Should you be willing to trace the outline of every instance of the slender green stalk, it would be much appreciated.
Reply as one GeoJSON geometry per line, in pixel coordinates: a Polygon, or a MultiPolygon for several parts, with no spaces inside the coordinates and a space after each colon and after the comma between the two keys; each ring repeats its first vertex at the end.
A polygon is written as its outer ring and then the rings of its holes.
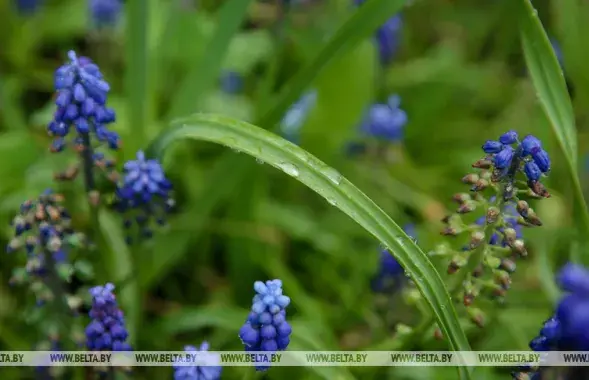
{"type": "Polygon", "coordinates": [[[147,44],[148,38],[149,1],[143,0],[131,0],[127,2],[127,21],[126,40],[128,56],[127,55],[126,90],[128,99],[129,117],[129,123],[131,127],[131,152],[134,152],[142,146],[146,139],[147,114],[146,109],[148,102],[148,69],[147,65],[148,59],[148,48],[147,44]]]}

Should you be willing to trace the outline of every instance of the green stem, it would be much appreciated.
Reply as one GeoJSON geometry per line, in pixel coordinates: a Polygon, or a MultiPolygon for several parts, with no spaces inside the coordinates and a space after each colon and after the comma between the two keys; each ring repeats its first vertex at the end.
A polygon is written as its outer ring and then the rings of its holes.
{"type": "Polygon", "coordinates": [[[127,71],[125,76],[126,82],[126,90],[129,101],[129,118],[132,134],[131,145],[131,152],[138,150],[146,140],[145,128],[147,123],[146,118],[146,105],[148,101],[147,81],[148,79],[147,71],[148,53],[147,39],[148,29],[149,5],[151,2],[143,0],[131,0],[127,2],[127,28],[126,32],[127,46],[127,71]]]}
{"type": "MultiPolygon", "coordinates": [[[[488,247],[488,241],[494,230],[496,222],[485,224],[484,233],[484,243],[477,247],[470,255],[466,265],[459,270],[451,287],[451,294],[455,295],[459,293],[462,289],[464,281],[469,277],[479,264],[483,261],[485,252],[488,247]]],[[[496,207],[500,210],[502,210],[504,203],[501,190],[501,193],[497,194],[495,202],[491,205],[496,207]]]]}
{"type": "Polygon", "coordinates": [[[52,307],[56,316],[57,321],[59,328],[60,337],[68,336],[70,328],[68,320],[71,315],[71,310],[67,301],[67,293],[64,288],[57,269],[57,264],[52,252],[45,250],[44,253],[45,266],[48,273],[46,280],[46,284],[49,288],[53,296],[52,307]]]}

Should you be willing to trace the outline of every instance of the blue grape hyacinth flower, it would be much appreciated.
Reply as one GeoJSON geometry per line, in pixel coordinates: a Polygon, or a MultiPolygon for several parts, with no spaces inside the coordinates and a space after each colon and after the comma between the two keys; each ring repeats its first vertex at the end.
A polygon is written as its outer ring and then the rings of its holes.
{"type": "Polygon", "coordinates": [[[379,50],[380,61],[384,66],[390,63],[398,50],[400,43],[400,32],[403,24],[401,15],[396,15],[385,22],[376,32],[376,40],[379,50]]]}
{"type": "Polygon", "coordinates": [[[96,142],[106,143],[111,149],[119,149],[120,139],[117,133],[107,129],[107,124],[114,122],[116,118],[114,111],[105,105],[110,87],[103,77],[98,67],[89,59],[85,57],[78,57],[74,51],[68,52],[69,62],[57,69],[54,78],[57,95],[55,101],[57,108],[53,119],[49,124],[47,128],[49,134],[54,137],[51,150],[55,152],[61,152],[67,145],[66,140],[73,128],[75,135],[72,140],[77,150],[82,151],[90,146],[90,134],[96,142]]]}
{"type": "Polygon", "coordinates": [[[315,89],[304,94],[296,103],[291,106],[282,119],[280,129],[283,137],[293,143],[298,144],[300,141],[300,131],[310,112],[317,102],[317,92],[315,89]]]}
{"type": "Polygon", "coordinates": [[[551,165],[551,161],[547,152],[543,149],[541,141],[533,135],[527,135],[520,141],[517,132],[513,131],[509,131],[500,136],[498,140],[488,140],[482,147],[483,151],[488,155],[485,159],[493,164],[493,182],[499,182],[504,180],[512,182],[518,172],[523,172],[528,181],[528,187],[538,195],[549,198],[549,194],[540,182],[541,177],[545,175],[550,171],[551,165]]]}
{"type": "Polygon", "coordinates": [[[236,94],[242,91],[243,87],[243,80],[242,76],[238,73],[233,71],[226,71],[222,73],[220,81],[221,85],[221,89],[228,94],[236,94]]]}
{"type": "MultiPolygon", "coordinates": [[[[569,262],[559,272],[556,277],[558,285],[565,294],[560,300],[553,315],[544,322],[539,334],[530,343],[530,348],[536,352],[555,351],[589,351],[589,269],[569,262]]],[[[576,368],[561,369],[566,372],[558,378],[569,379],[586,378],[586,376],[578,376],[579,372],[574,372],[575,376],[565,371],[575,371],[576,368]]],[[[541,379],[543,369],[539,368],[528,376],[533,379],[541,379]]],[[[514,378],[520,377],[522,373],[515,373],[514,378]]]]}
{"type": "Polygon", "coordinates": [[[122,2],[119,0],[89,0],[89,8],[91,19],[95,26],[100,27],[112,26],[116,25],[120,17],[122,9],[122,2]]]}
{"type": "MultiPolygon", "coordinates": [[[[386,65],[390,63],[398,50],[400,43],[400,34],[403,24],[401,15],[397,14],[386,21],[382,26],[378,28],[375,34],[374,39],[379,51],[380,61],[382,65],[386,65]]],[[[366,0],[354,0],[355,5],[360,7],[366,0]]]]}
{"type": "MultiPolygon", "coordinates": [[[[212,364],[207,366],[185,365],[180,365],[176,364],[173,366],[174,370],[174,380],[218,380],[221,378],[222,368],[221,366],[211,365],[213,364],[220,363],[220,356],[217,354],[208,354],[206,357],[207,364],[212,364]]],[[[209,350],[209,345],[207,342],[203,342],[198,350],[195,346],[185,346],[184,350],[188,353],[202,353],[209,350]]]]}
{"type": "Polygon", "coordinates": [[[367,136],[391,142],[401,141],[404,133],[404,128],[408,120],[407,115],[400,107],[401,100],[398,95],[392,95],[385,104],[378,103],[371,106],[365,116],[360,126],[361,132],[367,136]]]}
{"type": "Polygon", "coordinates": [[[31,15],[35,13],[39,8],[42,5],[43,1],[41,0],[13,0],[13,2],[18,12],[23,15],[31,15]]]}
{"type": "Polygon", "coordinates": [[[86,345],[89,351],[131,351],[131,347],[126,341],[128,337],[128,332],[126,328],[123,312],[119,308],[114,293],[115,285],[108,283],[104,286],[97,286],[90,289],[90,293],[92,297],[92,306],[89,314],[91,321],[86,330],[86,345]]]}
{"type": "Polygon", "coordinates": [[[139,227],[141,236],[146,237],[151,237],[152,233],[151,225],[153,220],[160,225],[165,224],[165,216],[173,209],[174,201],[171,196],[172,184],[166,177],[161,164],[156,159],[147,159],[142,151],[138,151],[136,160],[130,160],[124,164],[123,179],[117,186],[114,205],[117,210],[125,216],[125,228],[129,229],[135,224],[139,227]]]}
{"type": "MultiPolygon", "coordinates": [[[[404,276],[404,269],[401,265],[391,254],[388,249],[384,248],[381,251],[378,272],[372,280],[372,289],[376,292],[380,292],[398,289],[403,284],[404,276]]],[[[407,235],[416,241],[416,230],[414,224],[406,224],[403,229],[407,235]]]]}
{"type": "MultiPolygon", "coordinates": [[[[245,323],[241,328],[239,332],[239,337],[245,346],[245,350],[249,352],[261,351],[268,352],[284,351],[290,343],[290,336],[292,329],[290,325],[286,320],[286,308],[290,303],[290,298],[282,294],[282,281],[277,279],[264,282],[258,280],[254,284],[254,289],[257,293],[253,299],[251,311],[245,323]]],[[[266,365],[257,365],[255,370],[262,371],[266,370],[270,367],[266,365]]]]}

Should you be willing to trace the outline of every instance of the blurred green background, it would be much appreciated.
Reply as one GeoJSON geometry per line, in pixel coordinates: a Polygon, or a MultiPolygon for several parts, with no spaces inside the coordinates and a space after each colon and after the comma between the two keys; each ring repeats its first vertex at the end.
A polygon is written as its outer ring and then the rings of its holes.
{"type": "MultiPolygon", "coordinates": [[[[519,40],[516,0],[413,0],[404,7],[400,48],[391,64],[380,68],[374,41],[369,37],[329,65],[308,88],[317,90],[317,100],[301,130],[301,146],[335,168],[367,194],[399,224],[416,223],[419,245],[427,252],[445,239],[438,234],[454,193],[468,190],[459,180],[482,155],[480,145],[510,129],[539,136],[553,159],[553,170],[547,182],[553,197],[534,206],[545,226],[525,232],[530,258],[519,265],[506,303],[495,307],[484,330],[463,321],[474,350],[524,350],[550,312],[556,294],[551,281],[552,270],[566,261],[571,217],[570,189],[562,171],[562,161],[526,71],[519,40]],[[408,117],[404,142],[392,147],[394,160],[346,156],[344,146],[357,135],[357,126],[367,105],[398,93],[408,117]]],[[[282,278],[285,292],[293,300],[288,313],[293,326],[291,350],[399,350],[394,324],[418,325],[421,313],[398,295],[374,294],[369,284],[380,262],[378,243],[350,219],[295,180],[265,165],[246,165],[254,159],[242,154],[234,166],[228,158],[240,154],[208,143],[188,143],[176,147],[164,165],[176,188],[179,211],[144,249],[139,267],[133,270],[118,216],[103,209],[99,221],[109,244],[88,259],[95,265],[96,284],[111,281],[120,285],[119,303],[131,321],[133,347],[142,350],[181,350],[184,345],[209,341],[213,350],[242,350],[237,334],[248,313],[255,280],[282,278]]],[[[109,103],[119,118],[112,128],[121,134],[124,143],[118,159],[130,159],[175,118],[197,112],[220,113],[254,123],[262,119],[283,85],[315,56],[350,14],[356,11],[349,0],[296,1],[288,12],[279,2],[146,0],[145,7],[128,0],[124,16],[116,27],[99,30],[90,26],[86,0],[46,0],[38,12],[26,16],[15,12],[12,0],[0,0],[0,219],[3,245],[11,237],[10,221],[21,202],[54,185],[52,175],[74,156],[50,154],[45,128],[53,112],[53,74],[71,48],[97,62],[112,88],[109,103]],[[224,93],[218,83],[224,69],[243,75],[244,89],[239,94],[224,93]]],[[[589,40],[589,3],[581,0],[533,1],[546,30],[562,50],[564,70],[575,107],[581,152],[587,150],[589,118],[589,40]]],[[[0,350],[28,350],[44,337],[29,322],[24,307],[31,302],[24,289],[7,286],[12,268],[24,259],[17,255],[0,255],[0,350]]],[[[454,368],[315,368],[271,368],[264,379],[456,379],[454,368]]],[[[75,222],[83,229],[91,228],[81,182],[59,188],[69,196],[75,222]]],[[[446,350],[447,345],[433,338],[433,328],[400,348],[418,350],[446,350]]],[[[510,379],[509,369],[476,368],[476,379],[510,379]]],[[[33,379],[32,369],[0,369],[2,379],[33,379]]],[[[135,378],[170,379],[172,369],[139,370],[135,378]]],[[[223,379],[242,379],[250,368],[224,368],[223,379]]],[[[271,130],[278,125],[260,125],[271,130]]],[[[75,379],[85,375],[76,370],[75,379]]]]}

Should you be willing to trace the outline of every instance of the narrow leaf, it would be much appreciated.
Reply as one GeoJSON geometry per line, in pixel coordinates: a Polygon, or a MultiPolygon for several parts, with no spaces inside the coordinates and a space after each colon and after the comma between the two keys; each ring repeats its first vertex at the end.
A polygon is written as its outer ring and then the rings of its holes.
{"type": "MultiPolygon", "coordinates": [[[[577,156],[578,152],[574,113],[564,77],[564,75],[548,37],[538,17],[537,11],[533,6],[530,0],[519,0],[521,5],[520,22],[522,45],[529,72],[541,104],[567,162],[568,173],[572,184],[575,206],[575,218],[579,227],[579,235],[582,240],[584,253],[589,247],[589,214],[577,172],[577,156]]],[[[589,262],[589,255],[585,254],[584,263],[589,262]]],[[[576,260],[574,254],[571,259],[576,260]]]]}
{"type": "Polygon", "coordinates": [[[198,102],[198,97],[203,95],[214,84],[218,77],[228,48],[231,41],[246,17],[248,7],[252,0],[230,0],[225,3],[219,12],[217,28],[209,43],[199,64],[190,71],[177,92],[168,115],[171,118],[177,117],[183,114],[194,112],[198,102]]]}
{"type": "MultiPolygon", "coordinates": [[[[441,278],[427,256],[403,231],[398,225],[364,194],[340,174],[304,150],[273,134],[247,123],[218,115],[207,115],[201,114],[177,121],[148,148],[148,155],[162,158],[172,143],[186,139],[203,140],[221,144],[248,154],[277,168],[306,185],[349,216],[375,237],[390,250],[411,277],[431,308],[452,349],[470,351],[470,346],[460,325],[450,297],[441,278]]],[[[461,371],[463,378],[469,378],[467,371],[461,371]]]]}

